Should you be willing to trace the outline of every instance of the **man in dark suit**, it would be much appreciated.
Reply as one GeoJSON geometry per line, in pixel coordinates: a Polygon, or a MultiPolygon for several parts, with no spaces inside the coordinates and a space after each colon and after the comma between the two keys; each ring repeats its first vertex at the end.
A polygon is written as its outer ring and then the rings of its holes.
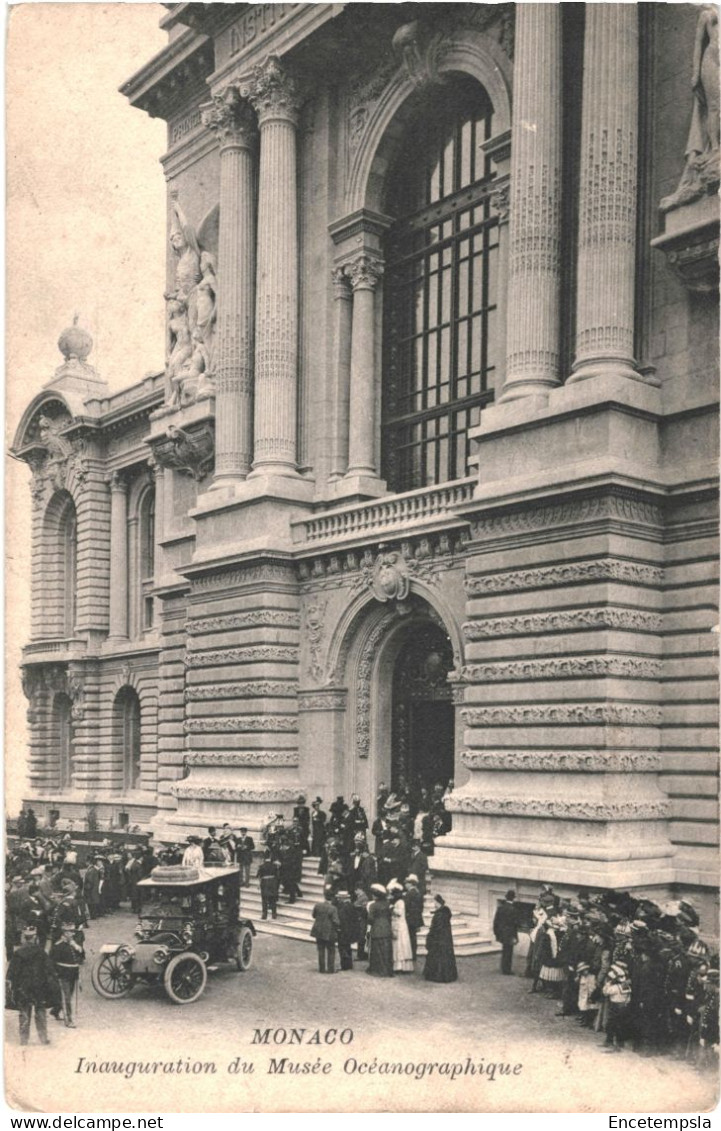
{"type": "Polygon", "coordinates": [[[409,933],[414,963],[417,956],[417,932],[424,925],[423,912],[423,897],[418,886],[418,878],[412,873],[406,878],[404,899],[406,912],[406,920],[409,933]]]}
{"type": "Polygon", "coordinates": [[[505,975],[512,975],[513,948],[517,942],[518,916],[515,904],[516,894],[514,890],[508,890],[504,901],[499,903],[494,917],[493,932],[496,939],[502,945],[501,964],[501,973],[505,975]]]}
{"type": "Polygon", "coordinates": [[[376,860],[367,850],[364,834],[358,833],[355,838],[355,850],[350,859],[351,883],[352,890],[354,895],[361,888],[370,899],[370,886],[378,881],[376,860]]]}
{"type": "Polygon", "coordinates": [[[357,926],[357,919],[355,910],[351,902],[349,892],[342,890],[337,892],[336,901],[336,907],[339,919],[338,948],[341,970],[353,970],[352,943],[356,940],[357,926]]]}
{"type": "Polygon", "coordinates": [[[321,856],[325,842],[326,834],[325,826],[326,826],[327,815],[321,808],[322,800],[319,796],[312,802],[311,825],[312,834],[311,855],[316,856],[321,856]]]}
{"type": "Polygon", "coordinates": [[[277,918],[278,876],[278,868],[272,860],[270,851],[265,851],[264,859],[258,869],[257,876],[259,882],[262,905],[262,919],[267,919],[269,909],[271,911],[273,920],[277,918]]]}
{"type": "Polygon", "coordinates": [[[313,909],[313,925],[311,929],[311,936],[315,939],[317,948],[319,972],[333,974],[335,970],[335,947],[340,925],[340,921],[337,909],[326,895],[322,902],[316,903],[313,909]]]}
{"type": "Polygon", "coordinates": [[[250,875],[253,853],[255,849],[254,839],[248,835],[247,827],[242,827],[236,842],[235,852],[237,861],[240,866],[240,882],[241,886],[250,886],[250,875]]]}
{"type": "Polygon", "coordinates": [[[419,890],[422,896],[426,894],[427,886],[428,858],[418,842],[414,842],[411,852],[409,864],[409,871],[416,875],[419,890]]]}

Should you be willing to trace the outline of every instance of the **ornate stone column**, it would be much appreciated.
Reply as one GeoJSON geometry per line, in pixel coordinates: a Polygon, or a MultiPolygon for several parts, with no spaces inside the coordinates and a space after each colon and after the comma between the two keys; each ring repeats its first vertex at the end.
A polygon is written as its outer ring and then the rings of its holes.
{"type": "Polygon", "coordinates": [[[559,384],[559,327],[562,131],[561,50],[561,6],[543,3],[518,4],[516,11],[513,118],[511,167],[510,260],[509,266],[506,379],[501,400],[506,401],[548,390],[559,384]]]}
{"type": "Polygon", "coordinates": [[[569,383],[601,375],[620,376],[641,380],[634,363],[634,298],[636,219],[638,80],[638,5],[603,3],[586,5],[580,183],[576,355],[569,383]]]}
{"type": "Polygon", "coordinates": [[[348,467],[348,443],[349,399],[351,364],[352,320],[352,295],[350,281],[344,267],[333,269],[332,275],[336,313],[334,371],[332,456],[330,479],[335,480],[342,478],[348,467]]]}
{"type": "Polygon", "coordinates": [[[248,102],[241,99],[235,87],[202,108],[202,122],[216,134],[220,147],[220,215],[219,222],[217,340],[214,485],[246,478],[251,466],[252,452],[255,286],[255,151],[257,136],[255,116],[248,102]]]}
{"type": "Polygon", "coordinates": [[[375,365],[375,289],[384,269],[380,259],[364,253],[346,267],[353,291],[350,382],[349,431],[349,452],[347,476],[376,476],[375,438],[376,410],[375,365]]]}
{"type": "Polygon", "coordinates": [[[256,68],[251,82],[242,91],[256,109],[260,130],[260,152],[255,361],[254,474],[289,476],[296,475],[297,424],[296,419],[298,351],[298,219],[296,171],[296,133],[298,121],[298,98],[294,81],[286,74],[276,57],[272,56],[256,68]]]}
{"type": "Polygon", "coordinates": [[[114,640],[128,639],[128,541],[127,518],[127,484],[122,474],[116,471],[112,473],[107,482],[111,493],[110,568],[109,639],[114,640]]]}

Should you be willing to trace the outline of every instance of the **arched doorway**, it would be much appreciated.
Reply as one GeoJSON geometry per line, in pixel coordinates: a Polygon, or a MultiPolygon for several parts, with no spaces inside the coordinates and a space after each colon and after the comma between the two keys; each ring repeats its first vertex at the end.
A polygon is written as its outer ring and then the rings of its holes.
{"type": "Polygon", "coordinates": [[[438,624],[428,621],[414,624],[405,631],[394,665],[392,687],[391,731],[391,778],[394,787],[400,785],[402,778],[412,792],[429,791],[439,784],[445,788],[454,775],[455,726],[452,693],[447,677],[453,666],[453,653],[449,637],[438,624]]]}

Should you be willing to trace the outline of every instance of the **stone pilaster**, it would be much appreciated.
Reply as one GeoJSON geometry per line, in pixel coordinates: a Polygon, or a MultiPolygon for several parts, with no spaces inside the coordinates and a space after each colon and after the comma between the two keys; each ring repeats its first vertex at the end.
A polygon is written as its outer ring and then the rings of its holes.
{"type": "Polygon", "coordinates": [[[277,58],[272,57],[257,67],[250,83],[242,92],[257,110],[260,132],[260,154],[255,358],[254,469],[255,474],[288,476],[296,474],[297,441],[298,295],[298,220],[296,170],[296,136],[298,120],[298,99],[295,84],[282,68],[277,58]]]}
{"type": "Polygon", "coordinates": [[[341,267],[333,270],[332,274],[336,315],[334,370],[332,457],[330,479],[337,480],[344,475],[348,466],[349,399],[351,367],[352,315],[352,294],[349,279],[345,269],[341,267]]]}
{"type": "Polygon", "coordinates": [[[559,5],[530,3],[517,6],[514,72],[513,137],[511,160],[511,198],[506,380],[501,401],[541,393],[559,384],[559,324],[562,127],[561,60],[561,11],[559,5]]]}
{"type": "Polygon", "coordinates": [[[588,4],[585,31],[579,218],[576,355],[569,383],[603,375],[641,379],[634,364],[634,298],[636,219],[638,86],[638,13],[636,4],[588,4]]]}
{"type": "Polygon", "coordinates": [[[252,438],[255,282],[255,154],[257,135],[255,116],[250,106],[231,88],[225,96],[218,96],[203,108],[203,122],[218,137],[220,149],[220,218],[218,260],[217,356],[216,379],[215,484],[246,478],[252,462],[252,438]]]}
{"type": "Polygon", "coordinates": [[[109,638],[113,640],[127,639],[129,630],[128,621],[128,551],[127,528],[127,484],[121,473],[115,472],[108,479],[111,496],[110,563],[110,589],[109,638]]]}
{"type": "Polygon", "coordinates": [[[376,476],[376,410],[377,392],[375,386],[375,290],[383,272],[381,260],[363,253],[347,267],[353,293],[350,388],[348,476],[376,476]]]}

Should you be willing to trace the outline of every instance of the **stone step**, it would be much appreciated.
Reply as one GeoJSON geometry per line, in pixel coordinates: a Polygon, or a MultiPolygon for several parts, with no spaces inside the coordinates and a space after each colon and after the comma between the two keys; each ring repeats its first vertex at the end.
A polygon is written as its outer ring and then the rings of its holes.
{"type": "MultiPolygon", "coordinates": [[[[259,933],[289,938],[308,943],[314,942],[306,926],[298,927],[279,920],[269,920],[263,921],[254,920],[259,933]]],[[[454,950],[457,957],[470,957],[494,952],[500,949],[495,943],[485,940],[462,941],[457,938],[454,928],[454,950]]],[[[426,950],[422,936],[419,931],[418,944],[418,956],[425,956],[426,950]]]]}

